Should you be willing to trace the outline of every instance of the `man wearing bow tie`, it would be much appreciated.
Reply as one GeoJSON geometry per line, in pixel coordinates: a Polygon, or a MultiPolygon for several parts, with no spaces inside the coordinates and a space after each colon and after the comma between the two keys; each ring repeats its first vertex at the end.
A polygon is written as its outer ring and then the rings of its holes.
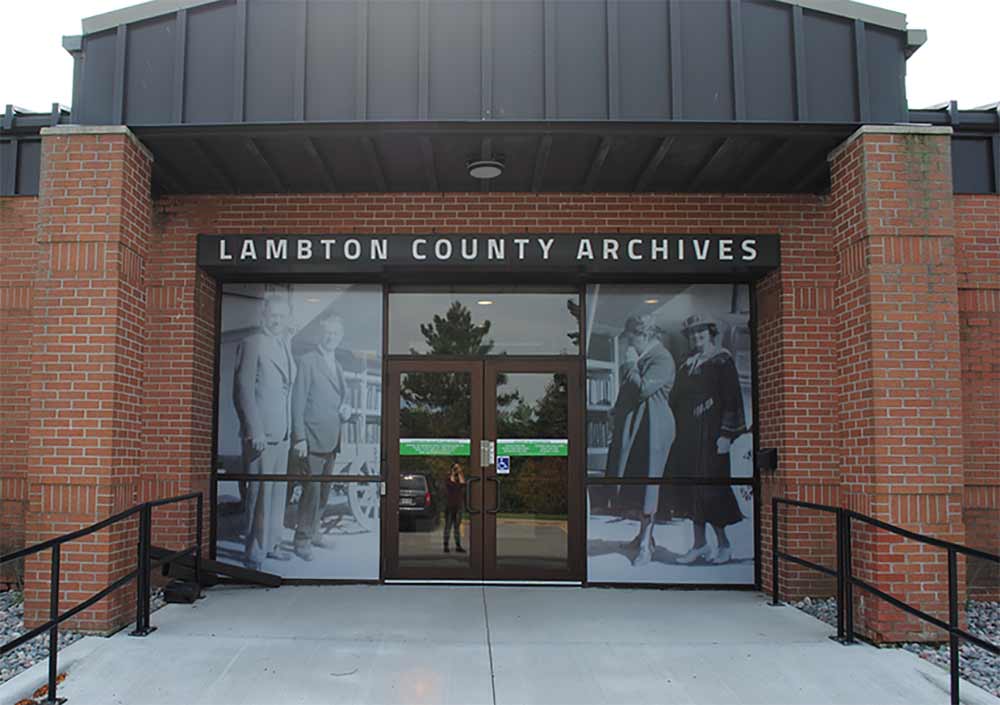
{"type": "MultiPolygon", "coordinates": [[[[352,409],[346,401],[348,392],[342,369],[336,358],[336,352],[344,336],[343,322],[338,316],[331,314],[320,320],[321,335],[316,349],[303,355],[300,359],[292,395],[292,441],[296,456],[307,459],[309,476],[314,478],[332,475],[337,454],[340,450],[341,425],[352,417],[352,409]]],[[[294,545],[296,555],[307,561],[313,560],[312,547],[328,547],[319,531],[322,512],[329,498],[330,483],[305,480],[300,498],[294,545]]]]}
{"type": "MultiPolygon", "coordinates": [[[[254,475],[286,475],[289,444],[291,432],[290,415],[291,388],[294,375],[294,365],[288,339],[288,323],[291,313],[289,299],[277,294],[270,294],[263,299],[260,330],[246,337],[237,347],[234,377],[234,401],[240,423],[243,462],[246,473],[254,475]]],[[[284,482],[250,481],[247,486],[245,511],[247,518],[244,563],[251,569],[259,570],[265,559],[288,561],[290,557],[280,546],[285,500],[284,482]]]]}

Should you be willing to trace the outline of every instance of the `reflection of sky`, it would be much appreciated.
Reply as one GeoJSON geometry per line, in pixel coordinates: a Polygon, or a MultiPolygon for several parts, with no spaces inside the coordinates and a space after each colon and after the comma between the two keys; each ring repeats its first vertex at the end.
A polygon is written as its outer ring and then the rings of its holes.
{"type": "Polygon", "coordinates": [[[498,395],[503,394],[519,393],[521,401],[534,410],[537,404],[545,395],[546,387],[553,381],[553,373],[504,373],[506,384],[498,385],[497,390],[498,395]]]}
{"type": "Polygon", "coordinates": [[[444,316],[454,301],[459,301],[470,310],[473,323],[477,325],[490,320],[491,328],[484,342],[492,340],[495,345],[489,354],[527,355],[542,354],[576,354],[578,348],[567,335],[580,329],[577,319],[572,316],[567,307],[567,300],[577,301],[576,293],[499,293],[495,291],[483,293],[462,291],[435,293],[392,293],[389,298],[389,350],[395,354],[409,354],[411,348],[422,354],[429,352],[426,341],[420,330],[420,324],[431,324],[435,315],[444,316]],[[489,305],[476,303],[483,300],[494,301],[489,305]]]}
{"type": "MultiPolygon", "coordinates": [[[[271,291],[290,297],[292,310],[289,326],[294,334],[304,334],[304,339],[292,341],[306,349],[315,344],[319,330],[314,323],[319,315],[328,311],[341,317],[344,323],[345,334],[340,348],[362,355],[366,353],[378,357],[381,349],[381,336],[382,290],[378,285],[308,284],[276,285],[227,283],[223,287],[222,332],[255,327],[259,324],[261,302],[266,292],[271,291]]],[[[295,350],[297,355],[305,350],[295,350]]]]}

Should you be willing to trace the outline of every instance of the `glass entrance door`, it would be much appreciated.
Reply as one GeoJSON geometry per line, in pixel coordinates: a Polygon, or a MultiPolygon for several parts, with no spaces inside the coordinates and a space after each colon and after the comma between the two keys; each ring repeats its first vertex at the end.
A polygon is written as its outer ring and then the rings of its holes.
{"type": "Polygon", "coordinates": [[[387,493],[387,577],[417,579],[559,580],[582,576],[581,501],[577,455],[581,448],[573,415],[580,408],[578,364],[570,360],[497,359],[488,361],[396,360],[389,363],[389,469],[387,493]]]}

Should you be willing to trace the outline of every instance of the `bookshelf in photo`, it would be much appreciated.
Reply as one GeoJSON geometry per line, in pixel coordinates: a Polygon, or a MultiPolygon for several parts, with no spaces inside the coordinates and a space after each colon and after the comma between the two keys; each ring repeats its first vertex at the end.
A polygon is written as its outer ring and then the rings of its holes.
{"type": "Polygon", "coordinates": [[[619,331],[596,323],[590,332],[586,365],[587,443],[587,477],[604,477],[608,452],[612,436],[612,426],[611,411],[618,392],[619,380],[619,331]]]}

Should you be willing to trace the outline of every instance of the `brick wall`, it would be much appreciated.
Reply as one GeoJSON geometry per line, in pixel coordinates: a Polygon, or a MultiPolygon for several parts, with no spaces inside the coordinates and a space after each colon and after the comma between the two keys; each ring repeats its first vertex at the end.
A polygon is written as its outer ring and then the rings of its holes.
{"type": "MultiPolygon", "coordinates": [[[[0,554],[23,546],[28,492],[27,475],[30,403],[32,320],[31,310],[35,271],[34,257],[38,199],[33,197],[0,198],[0,289],[0,554]]],[[[11,565],[0,566],[0,587],[16,580],[15,566],[11,565]]]]}
{"type": "MultiPolygon", "coordinates": [[[[971,546],[1000,555],[1000,419],[1000,279],[1000,196],[994,195],[956,196],[956,239],[959,263],[958,281],[961,328],[963,414],[964,418],[963,457],[965,484],[963,501],[966,541],[971,546]]],[[[970,597],[1000,599],[1000,571],[974,559],[968,566],[970,597]]]]}
{"type": "MultiPolygon", "coordinates": [[[[949,136],[932,130],[902,134],[890,128],[866,131],[839,149],[833,159],[832,203],[841,269],[837,306],[842,352],[839,377],[841,430],[844,450],[841,490],[846,506],[904,528],[961,543],[964,539],[961,507],[963,486],[961,372],[955,235],[949,136]]],[[[854,556],[860,577],[938,616],[947,617],[946,552],[856,523],[854,556]]],[[[867,632],[876,640],[937,639],[940,634],[877,599],[861,594],[860,615],[867,632]]]]}
{"type": "MultiPolygon", "coordinates": [[[[348,194],[340,195],[273,195],[230,197],[173,197],[157,201],[157,219],[164,231],[165,255],[173,260],[175,271],[186,272],[190,265],[196,234],[279,233],[313,234],[344,233],[497,233],[512,232],[639,233],[782,234],[782,269],[758,285],[760,412],[758,427],[762,445],[780,448],[781,471],[766,483],[759,502],[764,528],[763,546],[770,546],[769,514],[767,505],[776,480],[785,496],[815,501],[837,502],[839,446],[837,437],[830,430],[836,351],[831,313],[837,272],[828,209],[821,197],[766,195],[460,194],[348,194]]],[[[826,517],[803,514],[783,523],[785,545],[807,557],[832,565],[834,561],[832,524],[826,517]]],[[[832,594],[833,582],[790,563],[782,569],[788,595],[832,594]]],[[[169,395],[163,398],[164,408],[176,409],[186,403],[169,395]]],[[[769,555],[761,554],[765,583],[770,581],[769,555]]],[[[206,443],[205,459],[189,471],[195,475],[211,461],[206,443]]],[[[152,326],[151,341],[169,337],[152,326]]],[[[170,430],[150,423],[157,436],[170,430]]],[[[190,293],[196,281],[186,275],[190,293]]]]}
{"type": "MultiPolygon", "coordinates": [[[[150,157],[123,129],[105,134],[79,134],[72,128],[55,128],[44,136],[36,238],[32,259],[36,268],[31,314],[33,322],[30,398],[30,436],[27,461],[29,513],[26,532],[32,543],[79,528],[134,505],[142,438],[141,417],[145,344],[145,261],[149,228],[150,157]]],[[[129,520],[64,546],[62,582],[64,599],[76,602],[90,596],[134,567],[136,520],[129,520]]],[[[48,553],[43,552],[26,561],[25,619],[36,622],[48,614],[48,553]]],[[[100,632],[127,619],[131,590],[124,588],[81,615],[74,626],[100,632]]]]}
{"type": "MultiPolygon", "coordinates": [[[[125,135],[46,136],[41,198],[0,200],[0,234],[7,254],[0,268],[0,323],[25,335],[4,337],[0,385],[23,392],[0,401],[5,443],[19,449],[0,464],[0,501],[31,504],[30,541],[83,525],[140,500],[210,488],[216,285],[195,267],[194,248],[197,233],[222,234],[648,232],[782,235],[782,268],[756,285],[760,446],[779,448],[780,470],[764,477],[758,504],[762,529],[761,560],[764,586],[770,587],[770,495],[850,506],[935,535],[989,545],[997,537],[997,459],[986,447],[996,433],[997,383],[997,197],[951,199],[946,153],[930,138],[866,135],[841,150],[833,160],[834,189],[829,197],[766,195],[470,194],[358,194],[169,197],[149,203],[146,155],[125,135]]],[[[935,607],[941,599],[937,559],[870,534],[854,550],[866,576],[886,586],[911,586],[908,596],[935,607]]],[[[67,555],[67,593],[80,597],[128,568],[134,556],[134,530],[128,527],[67,555]]],[[[832,521],[813,512],[789,512],[780,529],[784,547],[804,557],[833,565],[832,521]]],[[[191,506],[157,510],[154,540],[177,546],[191,541],[191,506]]],[[[924,634],[889,612],[867,604],[861,615],[873,636],[886,639],[924,634]]],[[[831,594],[831,582],[797,566],[782,566],[784,596],[831,594]]],[[[91,612],[81,626],[104,630],[127,620],[127,595],[91,612]]],[[[30,566],[29,614],[39,618],[47,567],[42,560],[30,566]]]]}

